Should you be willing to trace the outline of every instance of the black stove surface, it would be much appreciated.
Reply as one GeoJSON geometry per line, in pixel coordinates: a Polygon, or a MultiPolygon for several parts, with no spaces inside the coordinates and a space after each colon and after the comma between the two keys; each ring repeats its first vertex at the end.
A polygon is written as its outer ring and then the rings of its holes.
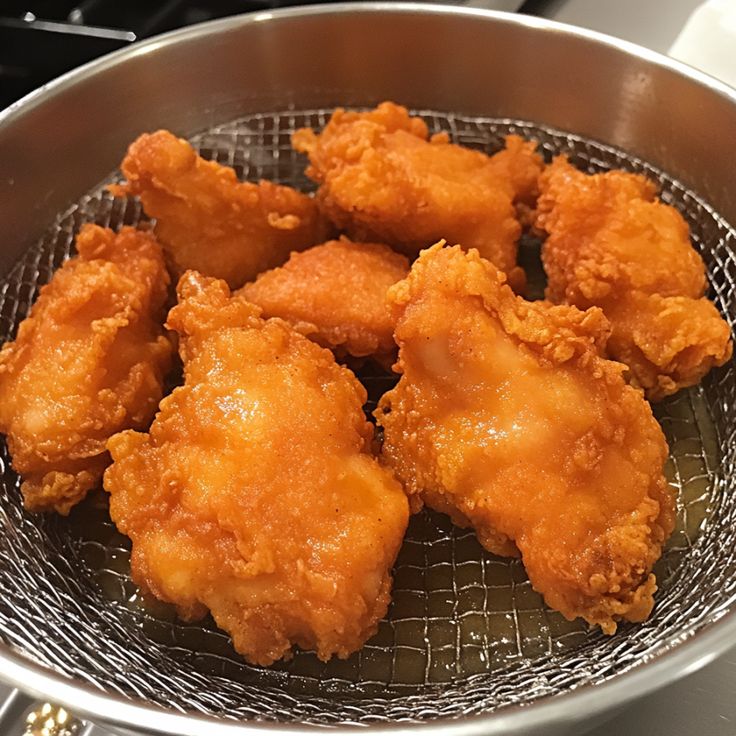
{"type": "Polygon", "coordinates": [[[27,93],[65,72],[88,61],[146,37],[203,21],[246,12],[312,3],[317,0],[158,0],[82,0],[4,0],[0,5],[0,109],[27,93]]]}

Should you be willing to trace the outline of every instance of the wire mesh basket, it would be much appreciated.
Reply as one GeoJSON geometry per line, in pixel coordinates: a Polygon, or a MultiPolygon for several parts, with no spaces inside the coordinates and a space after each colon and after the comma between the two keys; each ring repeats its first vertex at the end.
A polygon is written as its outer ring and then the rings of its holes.
{"type": "MultiPolygon", "coordinates": [[[[644,624],[623,624],[611,638],[549,610],[531,587],[520,562],[485,553],[471,531],[455,528],[444,515],[425,511],[414,517],[395,568],[392,605],[376,636],[350,658],[322,663],[311,653],[297,651],[291,661],[264,668],[249,665],[234,652],[228,637],[209,620],[195,624],[178,621],[172,608],[141,595],[129,579],[129,544],[109,520],[105,492],[95,492],[68,517],[29,515],[22,510],[19,483],[4,445],[1,453],[0,526],[0,635],[5,643],[47,667],[108,693],[228,720],[248,720],[329,725],[386,722],[422,722],[488,712],[603,682],[669,650],[716,620],[736,602],[736,509],[725,481],[732,470],[736,452],[734,406],[736,384],[731,363],[711,373],[700,387],[684,391],[654,407],[671,449],[665,472],[678,497],[678,524],[655,571],[660,586],[653,615],[644,624]]],[[[711,296],[732,327],[736,318],[736,232],[702,200],[662,172],[615,149],[551,129],[516,121],[467,117],[419,109],[433,132],[448,131],[453,141],[491,153],[501,148],[504,134],[515,133],[538,140],[546,158],[565,151],[577,165],[592,172],[617,167],[643,173],[659,182],[663,199],[680,210],[692,228],[693,240],[707,264],[711,296]]],[[[290,147],[290,135],[298,126],[322,127],[332,111],[321,109],[251,115],[204,131],[192,140],[204,157],[232,166],[243,180],[269,179],[308,191],[314,187],[304,176],[305,160],[290,147]]],[[[145,220],[137,201],[113,199],[100,184],[56,220],[38,244],[2,279],[0,291],[0,339],[11,338],[41,286],[72,251],[75,232],[87,220],[115,228],[145,220]]],[[[369,366],[358,375],[369,390],[368,412],[396,378],[369,366]]],[[[526,239],[520,254],[538,296],[541,288],[537,241],[526,239]]]]}

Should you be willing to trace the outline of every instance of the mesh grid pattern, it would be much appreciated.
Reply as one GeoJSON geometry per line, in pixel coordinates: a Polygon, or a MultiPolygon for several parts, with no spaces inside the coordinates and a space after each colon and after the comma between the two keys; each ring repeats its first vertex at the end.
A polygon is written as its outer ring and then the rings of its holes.
{"type": "MultiPolygon", "coordinates": [[[[490,711],[507,705],[525,703],[611,678],[672,648],[730,610],[736,600],[736,505],[729,499],[728,488],[736,453],[733,364],[711,373],[703,385],[663,402],[654,409],[671,445],[667,476],[678,493],[678,525],[656,570],[660,585],[655,612],[644,625],[622,625],[614,637],[606,637],[547,609],[529,584],[521,562],[494,557],[481,548],[472,532],[455,528],[445,516],[425,511],[413,519],[395,569],[393,603],[375,638],[349,660],[322,663],[309,653],[297,652],[292,660],[267,669],[247,665],[209,619],[199,624],[180,623],[169,606],[141,598],[128,577],[129,544],[107,518],[105,493],[94,494],[67,518],[27,515],[22,509],[18,482],[4,445],[0,454],[0,559],[0,636],[9,645],[49,667],[103,690],[185,711],[195,711],[224,718],[336,724],[424,720],[490,711]]],[[[608,147],[555,131],[513,121],[481,119],[421,111],[433,131],[447,130],[455,141],[492,153],[502,146],[502,136],[512,132],[539,140],[546,156],[566,150],[577,164],[592,171],[618,167],[645,173],[660,182],[664,198],[685,214],[708,267],[712,296],[733,327],[736,317],[734,231],[694,194],[652,167],[608,147]]],[[[290,132],[301,126],[322,127],[330,110],[255,115],[214,128],[193,139],[204,156],[234,167],[241,179],[271,179],[309,191],[314,187],[303,175],[304,160],[289,147],[290,132]]],[[[100,185],[55,221],[39,244],[0,282],[0,339],[11,337],[39,289],[71,251],[74,234],[85,220],[116,228],[145,219],[136,201],[113,200],[100,185]]],[[[393,383],[393,377],[368,369],[361,374],[372,405],[393,383]]],[[[535,243],[526,243],[524,257],[533,261],[535,243]]]]}

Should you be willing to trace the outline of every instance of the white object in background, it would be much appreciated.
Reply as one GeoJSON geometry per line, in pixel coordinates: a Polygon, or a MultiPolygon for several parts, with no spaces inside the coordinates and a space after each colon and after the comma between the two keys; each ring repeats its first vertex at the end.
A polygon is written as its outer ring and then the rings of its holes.
{"type": "Polygon", "coordinates": [[[669,56],[693,66],[731,85],[736,88],[736,0],[708,0],[694,11],[669,50],[669,56]]]}

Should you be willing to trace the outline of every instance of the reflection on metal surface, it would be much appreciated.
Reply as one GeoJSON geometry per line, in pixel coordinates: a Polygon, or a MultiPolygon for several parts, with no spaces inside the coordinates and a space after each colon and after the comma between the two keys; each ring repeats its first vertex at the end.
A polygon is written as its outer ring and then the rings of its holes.
{"type": "Polygon", "coordinates": [[[81,723],[71,716],[69,712],[62,707],[53,705],[49,703],[43,703],[28,713],[26,717],[24,736],[77,736],[81,729],[81,723]]]}

